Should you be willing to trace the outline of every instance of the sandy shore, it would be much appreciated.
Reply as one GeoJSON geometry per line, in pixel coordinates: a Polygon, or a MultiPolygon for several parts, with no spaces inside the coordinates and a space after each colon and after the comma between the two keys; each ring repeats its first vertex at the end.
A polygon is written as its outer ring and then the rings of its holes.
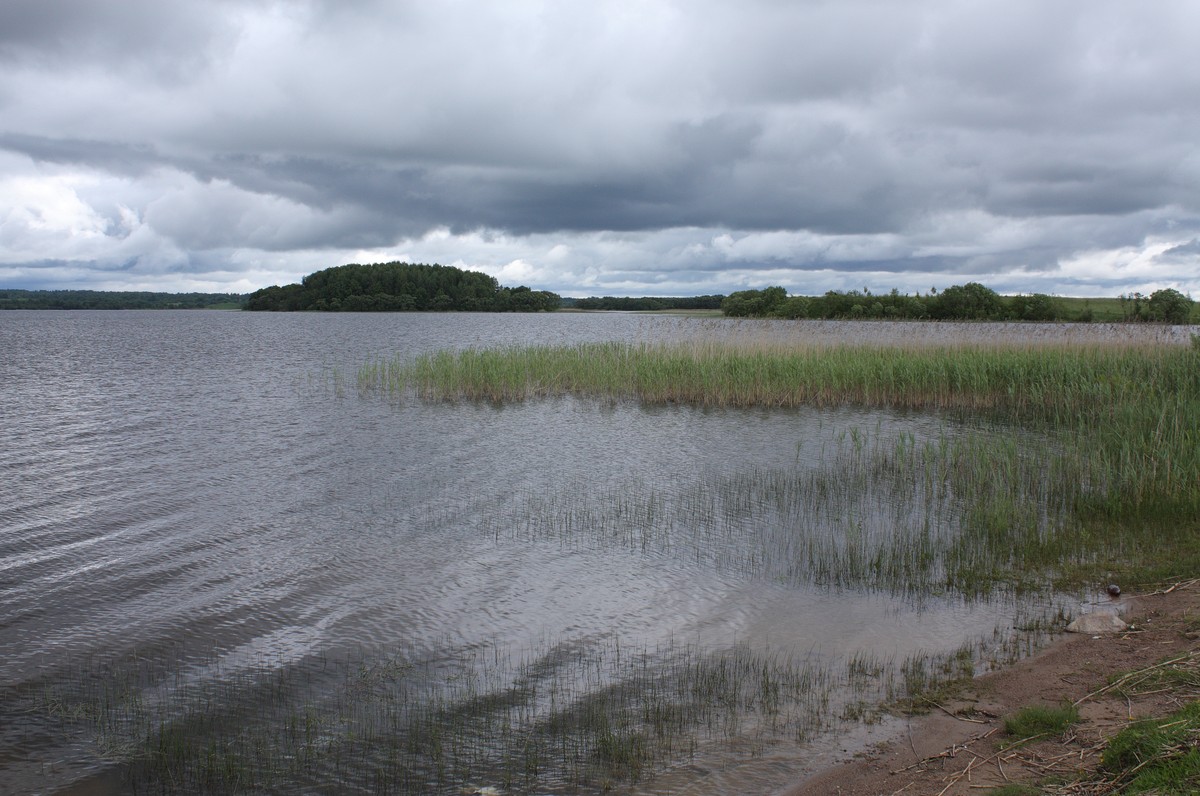
{"type": "MultiPolygon", "coordinates": [[[[1152,666],[1170,657],[1200,653],[1196,630],[1200,627],[1200,586],[1193,582],[1136,597],[1128,617],[1135,629],[1118,635],[1095,636],[1066,634],[1044,651],[1005,670],[975,678],[953,701],[933,707],[929,714],[911,717],[898,735],[842,765],[820,772],[780,796],[974,796],[1012,782],[1033,784],[1054,776],[1073,778],[1080,772],[1095,770],[1105,741],[1134,718],[1167,714],[1199,695],[1164,692],[1127,699],[1108,686],[1111,676],[1152,666]],[[1006,748],[1003,717],[1031,704],[1060,705],[1065,701],[1077,702],[1082,720],[1065,737],[1039,740],[1016,749],[1006,748]]],[[[1105,792],[1078,789],[1078,793],[1105,792]]]]}

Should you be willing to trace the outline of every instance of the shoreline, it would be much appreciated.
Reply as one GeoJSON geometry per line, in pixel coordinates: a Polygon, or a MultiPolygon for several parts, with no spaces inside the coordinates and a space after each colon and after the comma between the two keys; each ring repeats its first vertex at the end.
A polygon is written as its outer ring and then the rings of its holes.
{"type": "MultiPolygon", "coordinates": [[[[1200,653],[1196,624],[1200,616],[1200,586],[1191,581],[1135,598],[1129,617],[1133,629],[1123,633],[1097,636],[1065,633],[1033,656],[965,683],[952,701],[932,706],[929,713],[909,716],[897,733],[845,762],[821,770],[778,792],[778,796],[975,796],[1014,783],[1033,785],[1053,776],[1066,783],[1095,770],[1106,741],[1134,719],[1168,714],[1182,706],[1182,695],[1170,690],[1142,696],[1120,696],[1109,686],[1112,677],[1150,667],[1172,656],[1200,653]],[[1057,706],[1066,701],[1078,704],[1081,720],[1062,738],[1039,738],[1028,744],[1014,745],[1004,731],[1003,717],[1031,705],[1057,706]]],[[[1108,790],[1072,791],[1076,793],[1103,793],[1108,790]]]]}

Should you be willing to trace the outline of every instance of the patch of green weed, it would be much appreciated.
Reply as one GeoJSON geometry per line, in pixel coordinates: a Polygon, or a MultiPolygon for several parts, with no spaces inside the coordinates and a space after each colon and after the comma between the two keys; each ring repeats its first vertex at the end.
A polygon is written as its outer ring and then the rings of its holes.
{"type": "Polygon", "coordinates": [[[1011,783],[1000,787],[988,790],[984,796],[1040,796],[1043,792],[1041,789],[1028,785],[1016,783],[1011,783]]]}
{"type": "Polygon", "coordinates": [[[1004,719],[1005,731],[1018,740],[1025,740],[1042,735],[1060,735],[1079,720],[1079,713],[1074,705],[1068,703],[1057,707],[1040,705],[1029,706],[1004,719]]]}
{"type": "Polygon", "coordinates": [[[1164,719],[1147,719],[1134,723],[1113,737],[1102,756],[1101,767],[1107,772],[1127,781],[1122,793],[1200,793],[1200,749],[1195,745],[1200,735],[1200,701],[1196,701],[1164,719]]]}

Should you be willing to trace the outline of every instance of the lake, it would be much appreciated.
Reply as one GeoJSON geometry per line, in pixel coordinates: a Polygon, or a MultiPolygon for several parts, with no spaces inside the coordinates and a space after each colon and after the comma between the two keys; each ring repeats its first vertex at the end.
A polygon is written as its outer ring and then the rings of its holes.
{"type": "MultiPolygon", "coordinates": [[[[954,495],[929,498],[916,507],[885,491],[802,505],[771,490],[780,479],[815,478],[849,455],[864,435],[876,444],[954,436],[966,421],[937,415],[851,410],[701,410],[560,398],[510,405],[428,402],[358,393],[354,374],[363,363],[444,348],[770,336],[812,343],[989,339],[997,332],[986,325],[726,321],[616,314],[257,314],[228,312],[0,312],[0,790],[24,793],[123,792],[130,787],[457,793],[488,785],[504,792],[771,793],[883,725],[857,720],[903,661],[964,657],[984,666],[986,639],[1001,648],[1018,617],[1051,615],[1062,603],[910,593],[893,585],[836,582],[815,565],[800,536],[822,534],[838,547],[847,533],[871,539],[918,521],[933,534],[953,534],[954,495]],[[713,683],[713,673],[755,670],[757,695],[713,683]],[[725,711],[704,704],[704,692],[733,694],[725,711]],[[186,788],[165,767],[176,760],[192,778],[186,788]],[[854,672],[875,678],[855,693],[854,672]]],[[[1033,341],[1187,334],[1164,327],[1007,326],[1004,333],[1033,341]]]]}

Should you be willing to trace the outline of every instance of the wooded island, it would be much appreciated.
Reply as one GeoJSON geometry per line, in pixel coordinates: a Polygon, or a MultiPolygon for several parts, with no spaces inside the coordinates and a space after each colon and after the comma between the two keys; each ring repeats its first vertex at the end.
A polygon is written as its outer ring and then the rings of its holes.
{"type": "Polygon", "coordinates": [[[299,284],[267,287],[251,294],[246,306],[247,310],[286,311],[443,311],[532,312],[555,310],[561,305],[560,295],[547,291],[535,291],[523,286],[513,288],[501,287],[496,279],[481,272],[465,270],[450,266],[390,262],[370,265],[351,264],[329,268],[309,274],[299,284]]]}

